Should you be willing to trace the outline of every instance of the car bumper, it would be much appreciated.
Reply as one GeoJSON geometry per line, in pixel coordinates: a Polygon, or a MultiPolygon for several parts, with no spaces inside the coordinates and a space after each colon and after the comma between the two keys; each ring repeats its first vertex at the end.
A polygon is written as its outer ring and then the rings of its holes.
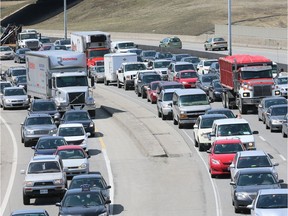
{"type": "Polygon", "coordinates": [[[282,123],[278,123],[280,124],[271,124],[271,129],[274,130],[281,131],[282,129],[282,123]]]}
{"type": "Polygon", "coordinates": [[[32,135],[26,136],[24,137],[24,141],[25,143],[36,144],[40,137],[52,135],[48,133],[46,134],[36,135],[32,135]]]}
{"type": "Polygon", "coordinates": [[[89,172],[89,168],[82,168],[84,169],[80,168],[67,168],[68,170],[66,172],[66,176],[70,177],[81,174],[88,174],[89,172]]]}
{"type": "Polygon", "coordinates": [[[26,102],[9,102],[11,103],[4,102],[3,105],[5,108],[27,108],[29,107],[29,103],[28,101],[26,102]]]}
{"type": "Polygon", "coordinates": [[[228,165],[218,164],[210,164],[210,166],[211,174],[222,175],[226,175],[230,174],[230,171],[228,169],[229,166],[228,165]]]}
{"type": "Polygon", "coordinates": [[[173,113],[172,108],[162,108],[162,114],[166,116],[172,116],[173,113]]]}
{"type": "Polygon", "coordinates": [[[53,196],[57,196],[62,195],[66,192],[65,187],[63,184],[62,186],[52,187],[24,187],[23,189],[23,193],[28,196],[31,197],[40,197],[53,196]]]}

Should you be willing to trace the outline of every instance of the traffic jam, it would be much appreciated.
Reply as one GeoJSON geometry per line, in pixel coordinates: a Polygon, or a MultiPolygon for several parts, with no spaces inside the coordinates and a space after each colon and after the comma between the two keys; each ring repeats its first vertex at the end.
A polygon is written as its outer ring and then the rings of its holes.
{"type": "MultiPolygon", "coordinates": [[[[53,41],[48,37],[40,37],[36,30],[31,29],[21,32],[22,36],[37,41],[38,46],[28,40],[14,50],[5,45],[1,46],[1,60],[12,60],[18,65],[9,67],[1,73],[0,105],[3,111],[27,109],[28,113],[21,124],[21,143],[26,148],[30,148],[34,155],[21,173],[24,177],[22,192],[24,206],[29,208],[13,209],[10,216],[31,215],[49,216],[49,211],[33,206],[32,200],[45,197],[56,197],[59,201],[55,202],[61,216],[80,215],[114,215],[110,207],[112,203],[110,196],[113,184],[98,171],[91,173],[91,153],[89,143],[90,137],[97,137],[95,124],[97,117],[94,91],[99,87],[122,89],[124,93],[135,92],[134,98],[142,99],[153,106],[159,121],[171,122],[177,130],[191,130],[193,135],[193,144],[197,151],[206,153],[208,158],[207,165],[211,179],[230,178],[231,200],[235,213],[259,215],[288,215],[288,189],[284,187],[286,183],[278,173],[279,163],[275,163],[269,153],[257,147],[255,135],[259,134],[259,130],[253,130],[245,115],[253,113],[269,133],[286,138],[288,133],[288,106],[287,101],[288,73],[277,68],[277,64],[264,56],[243,54],[221,57],[217,59],[205,59],[187,54],[177,54],[141,49],[132,41],[111,41],[111,36],[108,32],[94,31],[72,32],[69,38],[53,41]],[[222,108],[216,107],[212,104],[220,104],[222,108]]],[[[212,38],[204,42],[203,51],[227,50],[227,42],[222,38],[212,38]]],[[[173,36],[160,41],[159,47],[182,49],[182,43],[180,38],[173,36]]]]}

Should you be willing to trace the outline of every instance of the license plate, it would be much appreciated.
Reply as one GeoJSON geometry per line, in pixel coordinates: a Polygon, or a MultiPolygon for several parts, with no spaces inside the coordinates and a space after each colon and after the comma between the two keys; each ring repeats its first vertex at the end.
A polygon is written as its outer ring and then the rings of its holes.
{"type": "Polygon", "coordinates": [[[47,189],[45,190],[40,190],[40,194],[48,194],[48,190],[47,189]]]}

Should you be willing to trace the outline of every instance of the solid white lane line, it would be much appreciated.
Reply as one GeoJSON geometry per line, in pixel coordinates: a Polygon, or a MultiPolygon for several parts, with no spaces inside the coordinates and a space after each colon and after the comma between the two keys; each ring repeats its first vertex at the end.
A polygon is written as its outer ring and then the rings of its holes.
{"type": "Polygon", "coordinates": [[[286,161],[286,159],[283,155],[279,154],[279,155],[282,159],[282,160],[286,161]]]}
{"type": "MultiPolygon", "coordinates": [[[[17,161],[18,155],[18,149],[16,139],[11,128],[7,123],[2,117],[0,114],[0,118],[1,120],[7,128],[12,139],[12,143],[14,151],[13,150],[12,161],[12,167],[10,175],[9,180],[8,186],[4,197],[1,204],[0,211],[0,215],[4,215],[12,190],[16,174],[17,161]]],[[[3,176],[2,174],[1,172],[1,176],[3,176]]]]}
{"type": "MultiPolygon", "coordinates": [[[[208,173],[209,177],[213,190],[216,206],[216,216],[220,216],[222,215],[221,202],[220,195],[217,189],[215,182],[215,180],[210,177],[209,169],[207,164],[204,159],[201,155],[199,151],[195,148],[197,153],[201,159],[204,164],[206,168],[206,170],[208,173]]],[[[193,144],[193,146],[195,146],[194,144],[195,144],[193,139],[187,134],[185,130],[183,130],[183,131],[188,138],[190,139],[193,144]]]]}
{"type": "Polygon", "coordinates": [[[266,140],[261,136],[258,137],[263,141],[266,142],[266,140]]]}

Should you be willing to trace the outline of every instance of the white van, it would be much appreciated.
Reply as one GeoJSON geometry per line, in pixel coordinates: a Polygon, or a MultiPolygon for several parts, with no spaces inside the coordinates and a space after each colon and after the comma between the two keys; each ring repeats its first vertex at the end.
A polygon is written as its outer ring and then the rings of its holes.
{"type": "Polygon", "coordinates": [[[137,48],[137,47],[133,41],[116,41],[111,43],[111,52],[114,53],[127,53],[128,51],[129,50],[133,48],[137,48]]]}
{"type": "Polygon", "coordinates": [[[206,94],[203,90],[199,89],[176,89],[173,95],[172,102],[173,117],[173,121],[174,125],[178,125],[179,128],[182,128],[184,124],[194,124],[199,115],[203,115],[207,110],[211,109],[211,107],[208,98],[206,94]]]}
{"type": "Polygon", "coordinates": [[[212,131],[209,135],[212,143],[216,140],[229,138],[234,137],[240,138],[241,141],[247,150],[252,150],[256,149],[255,144],[255,140],[253,134],[257,134],[260,132],[256,131],[252,131],[247,120],[243,119],[231,118],[227,118],[229,119],[224,119],[216,120],[213,122],[212,131]]]}

